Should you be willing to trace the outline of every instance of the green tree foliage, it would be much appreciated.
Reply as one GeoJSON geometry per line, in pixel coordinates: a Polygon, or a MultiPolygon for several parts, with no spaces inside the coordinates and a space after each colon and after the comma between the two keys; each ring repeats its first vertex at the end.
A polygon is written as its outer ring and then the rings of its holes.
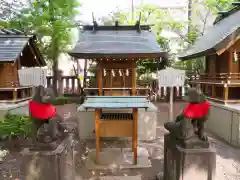
{"type": "Polygon", "coordinates": [[[231,8],[233,2],[237,1],[235,0],[204,0],[203,3],[207,9],[208,7],[212,12],[212,13],[216,14],[220,11],[222,10],[226,10],[230,8],[231,8]]]}
{"type": "Polygon", "coordinates": [[[31,33],[36,34],[39,38],[39,44],[43,53],[52,66],[54,76],[53,81],[53,87],[56,94],[57,94],[57,83],[58,59],[59,55],[64,52],[70,47],[72,35],[71,31],[76,25],[75,16],[79,14],[79,10],[80,4],[78,0],[43,0],[39,1],[37,0],[33,0],[29,2],[29,3],[27,8],[22,9],[15,15],[13,17],[6,20],[5,27],[15,28],[23,31],[27,33],[31,33]]]}
{"type": "MultiPolygon", "coordinates": [[[[191,71],[198,71],[203,69],[204,60],[200,59],[192,61],[182,62],[184,63],[174,62],[174,58],[171,53],[169,46],[171,39],[168,39],[161,36],[162,30],[166,29],[175,33],[179,36],[181,40],[179,45],[184,49],[193,44],[198,37],[204,35],[207,25],[211,24],[219,9],[223,9],[230,6],[233,0],[228,1],[226,0],[189,0],[193,4],[189,7],[192,9],[180,9],[184,15],[187,11],[191,11],[191,13],[188,12],[189,18],[188,16],[188,21],[179,21],[173,18],[170,13],[168,9],[163,9],[155,5],[145,4],[135,8],[134,17],[136,18],[132,19],[132,12],[128,11],[124,11],[117,9],[111,13],[106,17],[101,18],[100,20],[103,24],[108,25],[113,24],[115,20],[118,20],[120,24],[134,24],[138,18],[141,11],[141,24],[153,24],[152,30],[156,35],[157,41],[161,47],[162,47],[168,52],[170,56],[169,60],[165,66],[173,65],[191,71]]],[[[159,62],[148,60],[138,61],[138,73],[141,74],[155,72],[163,67],[159,66],[159,62]]]]}
{"type": "Polygon", "coordinates": [[[8,23],[8,19],[9,21],[10,19],[15,17],[18,14],[19,10],[23,9],[23,7],[27,4],[25,4],[21,1],[15,1],[17,0],[12,1],[6,0],[0,0],[0,28],[2,27],[6,27],[8,23]]]}
{"type": "MultiPolygon", "coordinates": [[[[124,11],[119,9],[117,9],[109,14],[110,15],[100,18],[99,20],[102,24],[106,25],[110,25],[114,24],[114,21],[118,20],[120,25],[121,24],[128,24],[133,25],[137,22],[136,21],[140,19],[140,23],[143,24],[147,24],[152,25],[152,31],[155,33],[157,42],[165,51],[169,51],[169,40],[161,36],[161,32],[164,28],[164,23],[162,23],[161,18],[162,20],[165,15],[166,17],[167,12],[163,10],[158,8],[159,7],[155,5],[145,4],[135,8],[134,14],[134,20],[132,17],[132,12],[128,11],[124,11]]],[[[147,59],[146,60],[138,61],[137,66],[137,71],[139,76],[146,73],[151,73],[163,68],[168,65],[169,61],[165,60],[165,65],[164,63],[160,63],[160,59],[157,60],[147,59]]]]}
{"type": "MultiPolygon", "coordinates": [[[[194,44],[195,40],[200,37],[205,33],[207,26],[212,25],[214,19],[218,14],[218,12],[222,10],[226,10],[230,8],[232,3],[235,0],[193,0],[195,1],[190,0],[188,1],[192,1],[191,17],[188,19],[192,20],[186,24],[180,24],[175,25],[174,22],[171,26],[171,29],[179,35],[182,39],[184,43],[183,48],[184,50],[193,44],[194,44]],[[187,27],[189,27],[188,36],[181,32],[188,31],[187,27]]],[[[176,62],[172,65],[179,68],[179,67],[188,71],[192,72],[192,71],[200,73],[204,71],[204,65],[205,61],[204,58],[197,58],[197,59],[185,61],[186,62],[176,62]]]]}

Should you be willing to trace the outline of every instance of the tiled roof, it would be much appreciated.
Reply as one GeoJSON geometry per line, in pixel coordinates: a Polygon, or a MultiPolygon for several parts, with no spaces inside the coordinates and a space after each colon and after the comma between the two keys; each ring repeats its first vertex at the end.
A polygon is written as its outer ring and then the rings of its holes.
{"type": "MultiPolygon", "coordinates": [[[[0,62],[14,62],[17,58],[22,52],[25,46],[26,46],[30,39],[34,37],[33,35],[26,35],[21,31],[14,29],[1,29],[0,27],[0,62]]],[[[40,60],[41,65],[45,66],[46,64],[46,63],[41,56],[40,58],[41,62],[40,60]]],[[[33,47],[34,51],[37,51],[38,49],[33,47]]]]}
{"type": "Polygon", "coordinates": [[[4,61],[5,62],[10,61],[15,61],[17,57],[22,51],[29,39],[29,37],[24,35],[24,33],[18,30],[12,29],[0,29],[0,61],[4,61]]]}
{"type": "Polygon", "coordinates": [[[240,10],[239,8],[233,12],[229,15],[220,20],[214,24],[212,28],[208,30],[208,32],[201,37],[197,40],[196,40],[195,44],[190,47],[190,48],[179,55],[179,58],[183,60],[195,58],[203,56],[214,53],[219,50],[221,49],[233,39],[234,39],[240,35],[240,10]]]}
{"type": "Polygon", "coordinates": [[[137,55],[142,54],[151,54],[157,57],[163,56],[164,52],[159,46],[156,41],[156,38],[153,32],[150,31],[150,27],[145,25],[146,26],[140,26],[141,31],[137,31],[136,26],[96,26],[94,31],[94,26],[84,26],[82,31],[81,29],[79,35],[79,39],[75,47],[69,54],[81,58],[90,58],[99,55],[106,56],[125,55],[133,54],[137,55]]]}
{"type": "Polygon", "coordinates": [[[219,15],[216,19],[214,23],[214,24],[218,23],[218,22],[234,13],[240,9],[240,2],[236,2],[232,3],[232,5],[231,9],[230,9],[227,11],[219,12],[219,15]]]}

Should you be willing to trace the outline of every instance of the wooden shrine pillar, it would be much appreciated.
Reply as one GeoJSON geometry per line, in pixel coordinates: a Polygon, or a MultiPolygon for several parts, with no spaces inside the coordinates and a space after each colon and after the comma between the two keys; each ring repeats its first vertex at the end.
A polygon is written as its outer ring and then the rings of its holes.
{"type": "Polygon", "coordinates": [[[136,63],[132,69],[132,96],[136,96],[136,63]]]}
{"type": "MultiPolygon", "coordinates": [[[[136,166],[137,162],[137,158],[138,150],[137,152],[138,144],[138,110],[137,108],[133,108],[133,122],[132,139],[132,150],[134,154],[134,162],[133,162],[136,166]]],[[[136,96],[137,92],[136,94],[136,61],[132,68],[132,96],[136,96]]]]}
{"type": "Polygon", "coordinates": [[[212,98],[215,98],[216,96],[215,86],[213,84],[212,86],[212,95],[211,93],[212,98]]]}
{"type": "Polygon", "coordinates": [[[223,96],[224,101],[227,101],[228,99],[229,92],[229,88],[226,83],[225,85],[224,83],[224,93],[223,94],[224,98],[223,96]]]}
{"type": "Polygon", "coordinates": [[[97,164],[99,160],[100,144],[100,109],[95,109],[95,133],[96,141],[95,139],[96,143],[96,162],[97,164]]]}
{"type": "Polygon", "coordinates": [[[102,61],[98,61],[98,66],[97,77],[98,91],[98,95],[101,96],[103,95],[102,84],[103,86],[103,74],[102,61]]]}
{"type": "Polygon", "coordinates": [[[228,72],[231,73],[232,73],[232,68],[233,54],[233,48],[231,48],[233,47],[229,48],[228,61],[228,72]]]}

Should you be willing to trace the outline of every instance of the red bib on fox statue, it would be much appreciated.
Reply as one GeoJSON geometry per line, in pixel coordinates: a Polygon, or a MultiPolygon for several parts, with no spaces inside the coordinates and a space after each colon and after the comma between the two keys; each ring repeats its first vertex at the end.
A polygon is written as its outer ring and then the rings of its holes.
{"type": "Polygon", "coordinates": [[[33,100],[30,100],[29,103],[29,109],[32,116],[41,120],[47,120],[55,116],[56,116],[56,108],[51,104],[42,104],[37,102],[33,100]]]}
{"type": "Polygon", "coordinates": [[[195,104],[189,103],[186,108],[185,107],[183,114],[184,112],[184,116],[189,118],[193,119],[197,118],[198,119],[203,117],[207,115],[209,111],[210,105],[208,101],[206,99],[204,102],[199,104],[195,104]]]}
{"type": "Polygon", "coordinates": [[[56,114],[56,108],[51,103],[54,98],[54,94],[51,88],[45,88],[42,86],[38,86],[37,88],[36,86],[36,91],[34,97],[29,102],[29,112],[32,120],[33,128],[32,132],[33,136],[33,138],[39,142],[44,143],[48,143],[53,142],[57,140],[62,137],[63,137],[64,128],[61,124],[62,120],[62,118],[56,114]]]}
{"type": "Polygon", "coordinates": [[[204,124],[208,117],[209,110],[210,108],[210,104],[206,99],[202,92],[198,89],[194,88],[189,88],[188,91],[188,95],[183,98],[184,99],[189,103],[187,105],[181,114],[177,116],[175,122],[169,122],[164,124],[165,128],[172,134],[178,138],[187,140],[195,136],[196,134],[202,141],[207,141],[207,137],[204,134],[204,124]]]}
{"type": "Polygon", "coordinates": [[[209,112],[210,107],[210,103],[208,102],[203,94],[200,89],[190,88],[188,90],[187,96],[186,96],[182,99],[185,99],[188,103],[186,107],[183,112],[184,117],[192,119],[200,119],[204,118],[206,121],[206,118],[209,112]]]}

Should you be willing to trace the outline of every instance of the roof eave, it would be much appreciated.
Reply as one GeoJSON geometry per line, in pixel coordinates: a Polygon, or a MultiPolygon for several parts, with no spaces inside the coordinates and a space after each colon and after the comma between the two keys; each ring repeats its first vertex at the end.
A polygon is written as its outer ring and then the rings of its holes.
{"type": "Polygon", "coordinates": [[[105,58],[122,58],[126,59],[137,58],[141,59],[152,58],[156,58],[165,57],[167,56],[167,52],[163,52],[149,53],[115,53],[117,54],[113,53],[109,54],[105,53],[83,53],[69,52],[68,54],[71,56],[81,59],[90,59],[105,58]]]}
{"type": "Polygon", "coordinates": [[[180,56],[178,57],[179,59],[184,61],[185,60],[197,58],[203,56],[209,55],[212,54],[216,54],[218,50],[219,50],[227,46],[231,40],[237,38],[239,36],[240,32],[240,28],[236,29],[233,33],[230,34],[221,41],[218,43],[213,47],[204,51],[199,52],[195,54],[191,54],[186,56],[180,56]]]}
{"type": "MultiPolygon", "coordinates": [[[[37,56],[38,54],[38,57],[39,63],[36,62],[37,66],[43,67],[47,65],[47,64],[41,52],[40,51],[40,50],[36,42],[35,41],[37,40],[37,36],[35,35],[34,35],[30,38],[33,38],[31,40],[33,44],[31,45],[33,45],[33,49],[36,54],[37,56]]],[[[30,42],[30,39],[29,40],[30,42]]]]}
{"type": "Polygon", "coordinates": [[[216,50],[213,48],[200,52],[196,53],[197,54],[192,54],[185,56],[179,56],[178,59],[180,59],[182,61],[189,60],[193,60],[193,59],[209,55],[214,54],[216,54],[216,50]]]}

